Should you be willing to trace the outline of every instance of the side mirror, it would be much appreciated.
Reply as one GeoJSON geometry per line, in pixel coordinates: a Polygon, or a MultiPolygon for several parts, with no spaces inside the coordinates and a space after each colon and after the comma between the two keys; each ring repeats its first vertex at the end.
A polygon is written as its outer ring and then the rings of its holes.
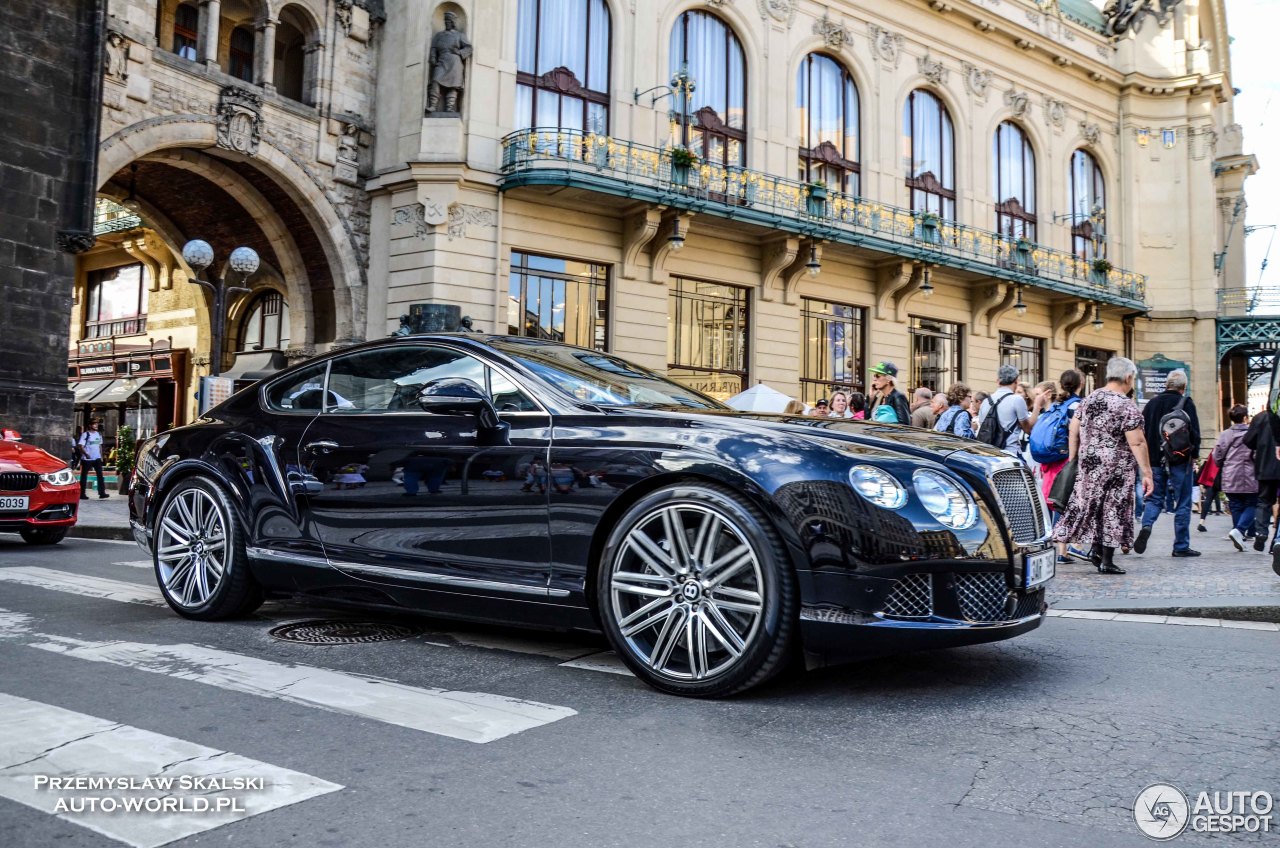
{"type": "Polygon", "coordinates": [[[470,380],[463,378],[443,378],[427,382],[418,393],[416,399],[418,404],[425,412],[452,415],[477,415],[479,426],[483,429],[490,429],[498,426],[497,414],[489,398],[480,386],[470,380]]]}

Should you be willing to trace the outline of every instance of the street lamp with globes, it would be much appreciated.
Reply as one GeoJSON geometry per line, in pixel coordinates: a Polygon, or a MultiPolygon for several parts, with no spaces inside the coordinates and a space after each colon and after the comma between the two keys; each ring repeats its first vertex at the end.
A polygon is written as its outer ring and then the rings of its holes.
{"type": "MultiPolygon", "coordinates": [[[[213,295],[213,308],[211,336],[210,376],[219,376],[221,369],[223,339],[225,331],[227,294],[250,291],[248,286],[228,286],[226,275],[205,280],[200,279],[199,275],[213,264],[214,250],[208,242],[198,239],[187,242],[182,251],[183,259],[196,275],[189,281],[208,289],[213,295]]],[[[229,270],[241,275],[241,283],[259,269],[259,255],[252,248],[241,246],[231,252],[228,263],[229,270]]]]}

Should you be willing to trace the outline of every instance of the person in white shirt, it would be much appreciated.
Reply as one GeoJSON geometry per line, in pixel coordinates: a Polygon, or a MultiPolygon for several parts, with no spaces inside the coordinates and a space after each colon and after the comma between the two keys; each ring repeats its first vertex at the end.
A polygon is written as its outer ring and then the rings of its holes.
{"type": "Polygon", "coordinates": [[[99,498],[105,498],[110,497],[106,491],[103,473],[103,460],[102,453],[103,437],[99,430],[99,421],[91,420],[86,430],[81,434],[77,446],[80,452],[81,462],[81,471],[80,482],[82,499],[88,499],[87,490],[87,482],[88,472],[92,469],[96,474],[99,498]]]}
{"type": "Polygon", "coordinates": [[[1026,435],[1030,433],[1040,411],[1039,404],[1034,411],[1028,409],[1027,401],[1019,392],[1019,370],[1013,366],[1006,364],[998,368],[997,379],[1000,387],[982,404],[978,428],[994,408],[998,416],[997,421],[1001,431],[1005,434],[1003,449],[1012,456],[1023,460],[1023,449],[1026,435]]]}

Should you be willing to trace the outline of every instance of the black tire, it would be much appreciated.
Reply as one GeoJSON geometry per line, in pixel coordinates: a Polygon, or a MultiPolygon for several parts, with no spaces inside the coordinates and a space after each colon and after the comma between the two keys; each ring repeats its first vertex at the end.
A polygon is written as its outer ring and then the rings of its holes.
{"type": "Polygon", "coordinates": [[[599,566],[595,598],[600,622],[613,648],[637,677],[661,692],[690,697],[723,697],[738,694],[765,682],[783,670],[795,654],[799,600],[796,579],[780,537],[765,515],[753,504],[721,485],[690,482],[655,490],[635,503],[610,531],[599,566]],[[674,554],[668,536],[684,537],[683,548],[674,554]],[[681,574],[679,563],[682,559],[692,564],[681,574]],[[670,559],[653,565],[663,551],[670,559]],[[680,632],[681,645],[668,644],[680,632]],[[641,627],[665,613],[667,617],[641,627]]]}
{"type": "Polygon", "coordinates": [[[233,505],[223,490],[215,483],[199,476],[182,480],[167,493],[158,512],[153,535],[153,565],[159,587],[166,601],[177,614],[193,620],[212,621],[247,616],[262,605],[264,598],[262,588],[251,573],[245,548],[245,534],[233,505]],[[179,501],[184,505],[197,500],[206,508],[214,508],[223,531],[222,570],[211,589],[205,596],[184,601],[176,592],[182,586],[180,561],[161,563],[162,544],[169,532],[161,527],[176,509],[180,514],[179,501]]]}
{"type": "Polygon", "coordinates": [[[58,544],[65,538],[68,532],[68,528],[27,528],[19,531],[22,538],[27,544],[45,546],[58,544]]]}

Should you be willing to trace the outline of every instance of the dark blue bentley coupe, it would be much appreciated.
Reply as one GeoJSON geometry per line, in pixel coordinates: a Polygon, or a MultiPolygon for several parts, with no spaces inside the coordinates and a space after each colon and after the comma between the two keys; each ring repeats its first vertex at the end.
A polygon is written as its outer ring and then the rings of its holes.
{"type": "Polygon", "coordinates": [[[323,602],[546,628],[601,630],[635,675],[661,691],[690,696],[725,696],[759,685],[799,658],[813,666],[833,661],[1005,639],[1038,627],[1045,611],[1044,586],[1055,570],[1047,510],[1031,472],[1009,455],[968,440],[880,423],[741,413],[613,355],[544,341],[500,336],[407,336],[349,348],[303,363],[240,392],[191,425],[153,437],[141,445],[129,504],[134,535],[152,558],[160,589],[177,614],[200,621],[246,615],[269,596],[303,596],[323,602]]]}

